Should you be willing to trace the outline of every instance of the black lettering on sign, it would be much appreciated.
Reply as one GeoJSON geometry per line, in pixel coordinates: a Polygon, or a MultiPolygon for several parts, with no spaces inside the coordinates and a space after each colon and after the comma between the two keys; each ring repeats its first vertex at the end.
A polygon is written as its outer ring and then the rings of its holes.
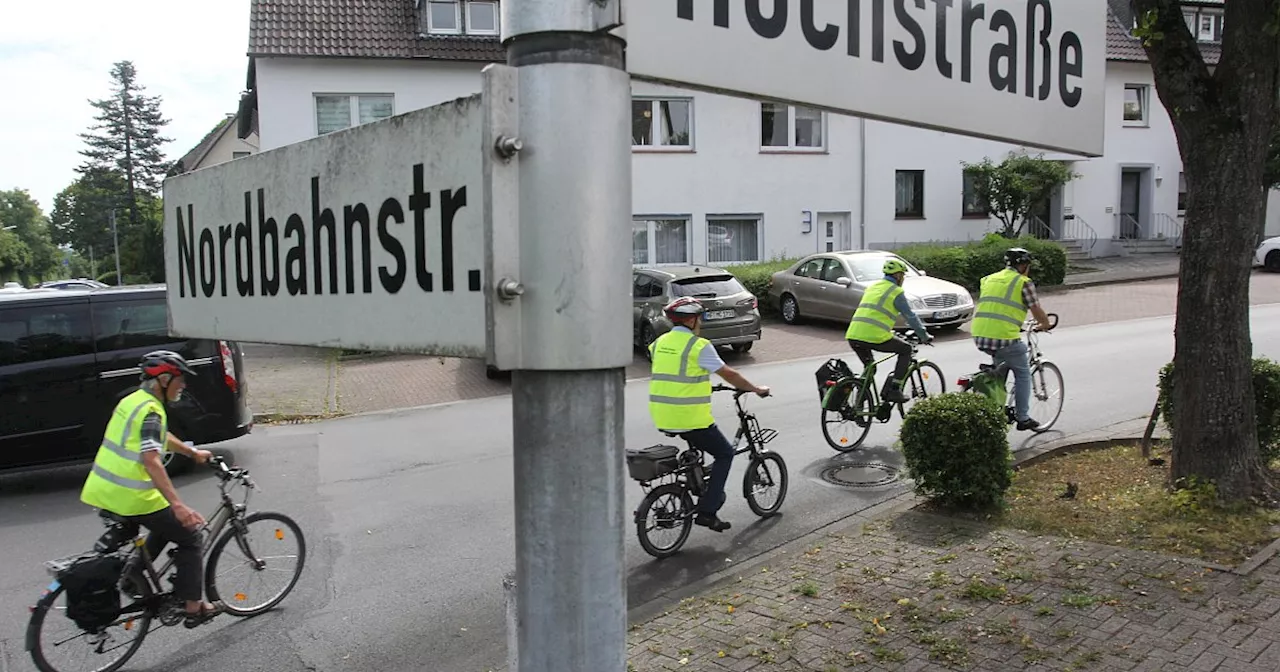
{"type": "MultiPolygon", "coordinates": [[[[428,263],[427,216],[432,207],[433,190],[427,186],[423,164],[412,166],[412,187],[407,197],[407,210],[401,199],[390,196],[377,205],[376,218],[369,203],[326,204],[320,175],[309,178],[310,212],[273,215],[268,202],[270,195],[263,186],[243,191],[243,216],[236,221],[196,228],[197,213],[193,204],[175,206],[177,232],[179,297],[214,296],[277,296],[283,286],[290,296],[334,294],[374,293],[374,230],[378,245],[391,259],[377,266],[377,283],[387,294],[399,294],[408,280],[409,266],[405,235],[412,236],[414,276],[421,291],[433,292],[435,272],[441,274],[441,291],[454,292],[456,275],[454,236],[458,213],[467,206],[467,185],[437,190],[440,215],[439,269],[428,263]],[[408,222],[412,212],[412,230],[403,229],[408,222]]],[[[467,292],[482,292],[481,269],[466,269],[467,292]]]]}
{"type": "MultiPolygon", "coordinates": [[[[1054,91],[1055,57],[1057,62],[1057,100],[1067,107],[1076,107],[1084,96],[1079,81],[1084,69],[1082,45],[1078,34],[1068,29],[1055,32],[1052,9],[1055,1],[1060,7],[1071,0],[1024,0],[1026,9],[1021,26],[1012,12],[1000,8],[989,13],[985,1],[959,0],[958,12],[949,11],[958,4],[956,0],[893,0],[893,20],[908,39],[893,39],[893,48],[898,66],[911,72],[923,68],[931,47],[936,71],[944,79],[954,78],[954,60],[948,40],[954,21],[959,33],[960,82],[973,83],[973,59],[983,57],[977,42],[987,38],[988,85],[995,91],[1018,94],[1019,68],[1024,69],[1025,97],[1048,102],[1054,91]],[[933,1],[932,47],[923,21],[928,19],[928,1],[933,1]],[[987,31],[975,41],[975,31],[987,31]],[[1025,39],[1019,40],[1019,31],[1025,31],[1025,39]]],[[[855,58],[862,58],[864,4],[870,3],[871,61],[885,64],[885,42],[889,24],[884,0],[845,0],[844,24],[831,22],[819,26],[815,0],[799,0],[799,29],[809,47],[819,52],[830,52],[839,39],[841,29],[846,30],[846,55],[855,58]]],[[[788,29],[788,12],[794,0],[713,0],[711,22],[715,27],[750,32],[763,39],[778,39],[788,29]],[[746,19],[745,23],[734,23],[732,13],[746,19]]],[[[695,0],[675,0],[677,19],[706,22],[709,17],[695,13],[695,0]]],[[[840,3],[824,0],[822,7],[833,7],[840,3]]]]}

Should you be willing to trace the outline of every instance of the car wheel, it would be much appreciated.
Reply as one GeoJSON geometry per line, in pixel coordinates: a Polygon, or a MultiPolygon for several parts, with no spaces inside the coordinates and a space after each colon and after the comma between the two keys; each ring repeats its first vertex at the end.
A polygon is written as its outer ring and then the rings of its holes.
{"type": "Polygon", "coordinates": [[[733,344],[732,347],[733,350],[738,353],[748,353],[752,348],[755,342],[747,342],[745,343],[741,343],[733,344]]]}
{"type": "Polygon", "coordinates": [[[788,324],[795,324],[800,319],[799,310],[797,301],[792,295],[788,294],[782,297],[780,304],[780,308],[783,321],[788,324]]]}
{"type": "Polygon", "coordinates": [[[646,322],[642,327],[641,334],[641,347],[646,360],[652,361],[652,357],[648,346],[657,338],[651,325],[646,322]]]}
{"type": "Polygon", "coordinates": [[[1276,272],[1280,272],[1280,250],[1274,250],[1269,252],[1264,261],[1264,268],[1269,271],[1276,272]]]}

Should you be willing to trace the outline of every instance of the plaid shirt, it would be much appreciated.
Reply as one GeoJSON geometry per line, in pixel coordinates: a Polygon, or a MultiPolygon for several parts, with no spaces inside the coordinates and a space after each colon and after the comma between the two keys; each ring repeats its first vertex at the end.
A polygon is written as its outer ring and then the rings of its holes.
{"type": "MultiPolygon", "coordinates": [[[[1020,339],[994,339],[986,337],[974,337],[974,341],[977,348],[982,351],[990,354],[1018,341],[1020,339]]],[[[1038,304],[1038,298],[1034,284],[1028,277],[1022,289],[1022,301],[1028,309],[1038,304]]]]}

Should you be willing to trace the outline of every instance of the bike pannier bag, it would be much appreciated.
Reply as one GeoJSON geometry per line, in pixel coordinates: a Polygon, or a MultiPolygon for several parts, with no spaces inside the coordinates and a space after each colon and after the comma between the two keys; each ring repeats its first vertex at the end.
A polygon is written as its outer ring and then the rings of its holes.
{"type": "Polygon", "coordinates": [[[1004,406],[1007,402],[1007,395],[1006,382],[987,372],[981,372],[971,376],[970,388],[975,392],[987,397],[1000,406],[1004,406]]]}
{"type": "Polygon", "coordinates": [[[825,402],[829,391],[834,385],[828,385],[845,378],[853,378],[854,374],[847,364],[842,359],[834,358],[824,363],[815,373],[820,402],[825,402]]]}
{"type": "Polygon", "coordinates": [[[121,612],[120,595],[117,585],[123,572],[125,561],[120,555],[94,555],[78,560],[57,577],[65,588],[66,602],[66,615],[84,630],[96,630],[113,622],[121,612]]]}
{"type": "Polygon", "coordinates": [[[653,480],[670,473],[678,469],[677,446],[657,444],[637,449],[627,449],[625,455],[630,477],[635,480],[645,482],[653,480]]]}

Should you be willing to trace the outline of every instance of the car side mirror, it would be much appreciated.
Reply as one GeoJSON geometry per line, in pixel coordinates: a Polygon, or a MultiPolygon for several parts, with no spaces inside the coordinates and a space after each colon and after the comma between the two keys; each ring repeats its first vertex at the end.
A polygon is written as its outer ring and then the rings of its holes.
{"type": "Polygon", "coordinates": [[[920,275],[923,276],[928,276],[927,272],[923,269],[917,269],[920,275]]]}
{"type": "Polygon", "coordinates": [[[845,276],[837,277],[836,283],[845,287],[849,287],[854,283],[850,278],[845,276]]]}

